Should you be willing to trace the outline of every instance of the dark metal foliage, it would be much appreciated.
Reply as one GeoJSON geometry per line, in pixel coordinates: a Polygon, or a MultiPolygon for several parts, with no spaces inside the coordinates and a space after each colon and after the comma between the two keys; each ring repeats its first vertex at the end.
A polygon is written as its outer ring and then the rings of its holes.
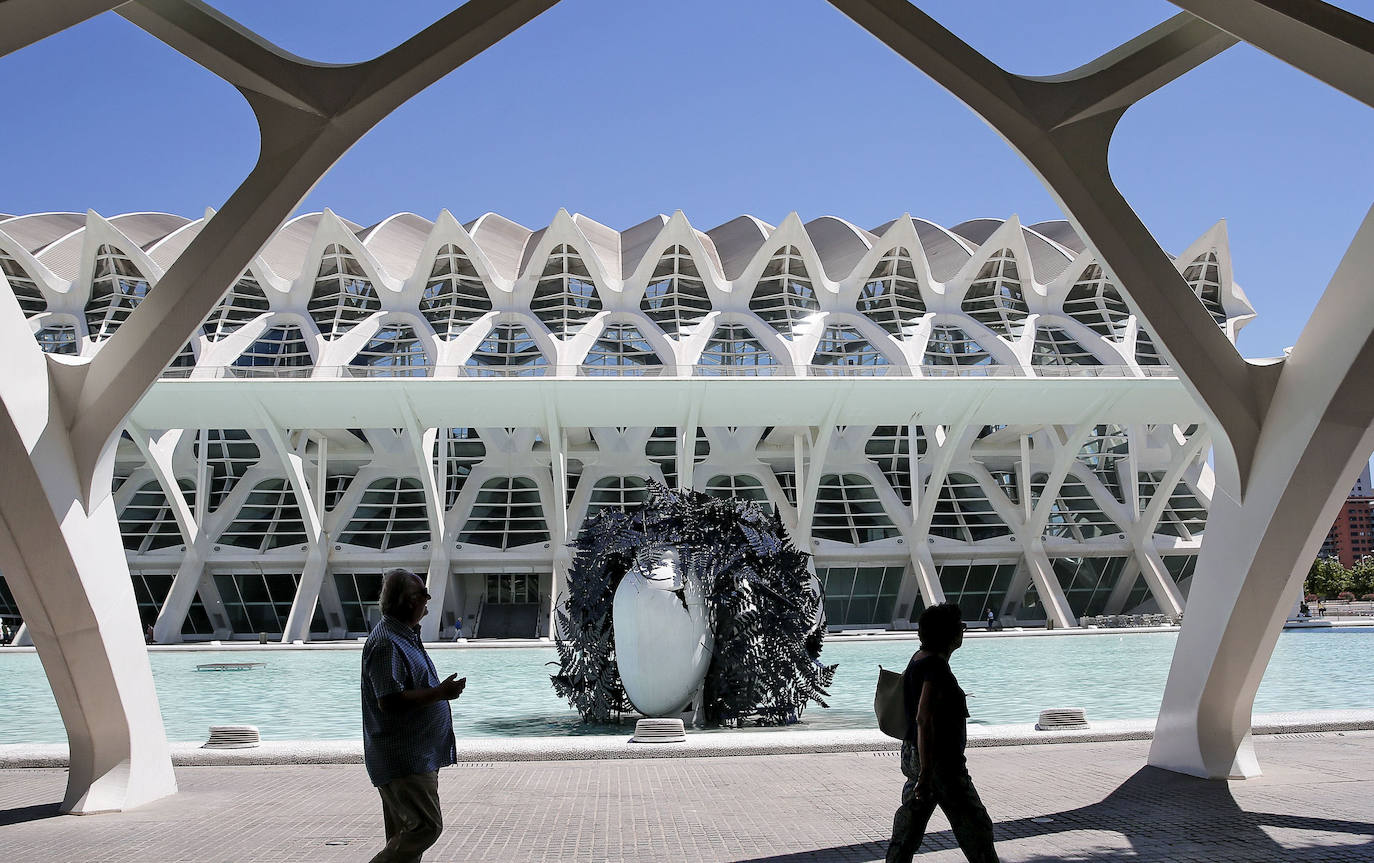
{"type": "Polygon", "coordinates": [[[637,556],[667,545],[676,548],[684,575],[695,574],[704,588],[709,625],[714,635],[714,654],[705,679],[705,712],[708,725],[781,725],[797,721],[809,701],[827,707],[823,699],[837,667],[820,663],[826,622],[807,569],[807,554],[793,547],[775,509],[769,512],[751,500],[716,498],[651,483],[646,503],[627,512],[606,508],[587,521],[573,544],[575,551],[565,602],[558,610],[558,673],[552,677],[553,687],[589,722],[611,722],[633,709],[624,691],[615,661],[612,607],[615,590],[637,556]]]}

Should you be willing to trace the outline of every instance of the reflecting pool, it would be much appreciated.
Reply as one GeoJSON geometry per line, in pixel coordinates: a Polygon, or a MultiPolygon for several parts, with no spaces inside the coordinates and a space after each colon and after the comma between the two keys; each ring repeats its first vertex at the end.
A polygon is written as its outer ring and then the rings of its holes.
{"type": "MultiPolygon", "coordinates": [[[[266,740],[355,739],[360,735],[359,650],[309,650],[153,652],[150,659],[170,740],[204,741],[210,724],[254,724],[266,740]],[[266,667],[240,672],[197,672],[197,664],[266,661],[266,667]]],[[[1040,637],[972,638],[954,658],[954,668],[964,688],[974,696],[969,702],[973,722],[985,724],[1034,723],[1040,709],[1083,706],[1089,719],[1152,719],[1157,712],[1176,639],[1175,632],[1040,637]]],[[[454,672],[469,679],[465,693],[454,705],[457,736],[532,736],[629,733],[630,726],[586,726],[553,692],[548,680],[555,654],[551,647],[499,648],[432,649],[441,676],[454,672]]],[[[1374,676],[1367,672],[1374,653],[1374,628],[1287,631],[1282,634],[1256,700],[1255,712],[1374,707],[1374,676]]],[[[839,666],[827,709],[810,706],[797,727],[816,729],[873,728],[872,699],[879,665],[900,670],[916,646],[915,642],[831,638],[822,658],[839,666]]],[[[67,739],[36,653],[0,650],[0,743],[62,743],[67,739]]]]}

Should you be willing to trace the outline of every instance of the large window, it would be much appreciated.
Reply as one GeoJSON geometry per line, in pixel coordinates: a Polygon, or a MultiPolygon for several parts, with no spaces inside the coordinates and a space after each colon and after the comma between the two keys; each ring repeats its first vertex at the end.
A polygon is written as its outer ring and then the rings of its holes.
{"type": "Polygon", "coordinates": [[[1017,262],[1010,249],[1002,249],[985,263],[967,290],[962,306],[963,311],[998,334],[1007,337],[1017,336],[1029,312],[1023,293],[1017,262]]]}
{"type": "Polygon", "coordinates": [[[424,345],[411,326],[401,323],[383,325],[351,361],[352,373],[359,376],[376,377],[425,377],[432,363],[426,352],[424,345]]]}
{"type": "Polygon", "coordinates": [[[305,544],[308,538],[292,487],[285,479],[266,479],[255,486],[233,522],[218,539],[221,543],[263,552],[280,547],[305,544]]]}
{"type": "Polygon", "coordinates": [[[901,533],[884,510],[871,483],[861,474],[828,474],[820,478],[813,520],[813,535],[817,538],[858,545],[897,537],[901,533]]]}
{"type": "Polygon", "coordinates": [[[959,473],[950,473],[940,491],[931,523],[930,534],[964,542],[972,542],[1011,535],[1011,531],[997,514],[982,487],[973,477],[959,473]]]}
{"type": "Polygon", "coordinates": [[[738,498],[750,500],[766,504],[768,500],[766,490],[758,479],[748,473],[738,475],[719,475],[711,477],[705,485],[704,491],[709,496],[721,498],[738,498]]]}
{"type": "Polygon", "coordinates": [[[787,338],[791,338],[800,323],[820,309],[813,285],[800,251],[795,246],[788,246],[774,254],[757,282],[748,307],[787,338]]]}
{"type": "Polygon", "coordinates": [[[445,428],[443,436],[436,446],[436,463],[438,454],[442,453],[443,469],[445,477],[445,510],[454,506],[473,468],[485,458],[486,448],[475,429],[463,427],[445,428]]]}
{"type": "Polygon", "coordinates": [[[489,331],[465,363],[466,373],[471,376],[543,376],[546,372],[547,360],[532,336],[525,327],[515,324],[498,324],[489,331]]]}
{"type": "MultiPolygon", "coordinates": [[[[213,576],[229,619],[230,626],[235,633],[257,633],[280,634],[284,632],[299,582],[299,573],[220,573],[213,576]]],[[[322,610],[317,602],[309,629],[313,633],[328,633],[322,610]]]]}
{"type": "Polygon", "coordinates": [[[460,542],[477,544],[502,549],[549,541],[549,533],[536,483],[527,477],[500,477],[484,482],[460,537],[460,542]]]}
{"type": "Polygon", "coordinates": [[[424,492],[420,480],[409,477],[392,477],[373,481],[369,486],[341,535],[341,542],[382,550],[392,549],[429,541],[430,535],[424,492]]]}
{"type": "Polygon", "coordinates": [[[1084,347],[1066,330],[1060,327],[1048,326],[1037,328],[1035,340],[1032,351],[1031,364],[1037,366],[1099,366],[1102,362],[1090,351],[1084,347]]]}
{"type": "Polygon", "coordinates": [[[213,343],[233,333],[250,321],[269,311],[269,302],[263,289],[250,271],[246,270],[212,310],[202,325],[202,332],[213,343]]]}
{"type": "Polygon", "coordinates": [[[926,312],[913,262],[907,249],[898,247],[885,254],[861,289],[857,303],[857,310],[894,335],[902,336],[907,329],[915,325],[926,312]]]}
{"type": "Polygon", "coordinates": [[[372,283],[356,258],[339,245],[331,243],[324,251],[311,297],[307,304],[307,311],[325,338],[332,339],[349,331],[360,322],[381,309],[381,304],[372,283]]]}
{"type": "Polygon", "coordinates": [[[141,274],[129,258],[111,246],[102,244],[97,250],[90,297],[84,310],[89,334],[93,340],[98,341],[110,337],[149,293],[149,280],[141,274]]]}
{"type": "MultiPolygon", "coordinates": [[[[1200,537],[1204,531],[1207,514],[1206,509],[1184,481],[1179,481],[1172,492],[1155,529],[1156,534],[1172,535],[1185,539],[1200,537]]],[[[1138,472],[1138,485],[1141,512],[1146,509],[1165,476],[1164,472],[1143,472],[1138,472]]]]}
{"type": "Polygon", "coordinates": [[[887,357],[854,327],[849,325],[835,325],[826,327],[814,355],[812,362],[816,372],[823,374],[845,373],[848,368],[867,374],[882,373],[890,363],[887,357]]]}
{"type": "Polygon", "coordinates": [[[1086,267],[1068,293],[1063,304],[1064,312],[1103,337],[1117,338],[1124,328],[1130,315],[1129,309],[1115,285],[1108,279],[1100,265],[1094,263],[1086,267]]]}
{"type": "Polygon", "coordinates": [[[661,370],[662,361],[638,328],[631,324],[613,323],[607,325],[598,336],[583,361],[581,372],[586,375],[637,376],[656,374],[661,370]]]}
{"type": "MultiPolygon", "coordinates": [[[[971,562],[967,563],[945,563],[938,566],[938,577],[947,602],[958,604],[963,620],[986,620],[986,610],[990,608],[1000,616],[1014,575],[1019,565],[1015,562],[971,562]]],[[[920,610],[918,606],[912,613],[913,622],[918,618],[920,610]]]]}
{"type": "MultiPolygon", "coordinates": [[[[882,472],[889,484],[907,506],[911,506],[912,498],[910,451],[910,439],[907,426],[878,426],[865,445],[865,454],[882,472]]],[[[924,432],[917,426],[917,440],[918,454],[923,454],[925,450],[924,432]]]]}
{"type": "Polygon", "coordinates": [[[1103,484],[1118,502],[1125,503],[1126,499],[1122,485],[1119,463],[1129,455],[1129,441],[1124,427],[1113,424],[1100,424],[1095,426],[1092,434],[1080,449],[1078,458],[1103,484]]]}
{"type": "Polygon", "coordinates": [[[553,250],[535,287],[530,306],[532,312],[557,337],[566,338],[577,333],[583,325],[603,308],[593,280],[583,260],[575,250],[566,245],[559,245],[553,250]]]}
{"type": "Polygon", "coordinates": [[[668,336],[679,337],[699,323],[712,310],[704,282],[690,254],[684,246],[673,246],[662,255],[647,286],[640,307],[668,336]]]}
{"type": "Polygon", "coordinates": [[[524,604],[539,602],[539,576],[535,573],[491,573],[486,575],[485,583],[486,587],[485,600],[487,604],[524,604]]]}
{"type": "Polygon", "coordinates": [[[362,633],[369,632],[376,621],[380,621],[381,613],[378,605],[383,581],[382,573],[357,573],[335,572],[334,579],[344,616],[345,627],[349,633],[362,633]]]}
{"type": "Polygon", "coordinates": [[[253,370],[245,374],[267,373],[274,376],[308,377],[313,367],[313,362],[308,344],[299,325],[279,325],[266,330],[233,362],[233,368],[253,370]]]}
{"type": "Polygon", "coordinates": [[[0,249],[0,269],[9,285],[26,318],[39,314],[47,310],[48,304],[39,287],[37,281],[30,277],[16,259],[0,249]]]}
{"type": "MultiPolygon", "coordinates": [[[[174,578],[172,573],[149,573],[131,569],[131,579],[141,623],[145,627],[154,624],[169,594],[174,578]]],[[[181,628],[182,635],[207,635],[213,633],[213,628],[198,592],[191,602],[181,628]]]]}
{"type": "Polygon", "coordinates": [[[1071,557],[1052,559],[1052,565],[1074,617],[1093,616],[1104,613],[1107,601],[1117,584],[1128,560],[1124,557],[1090,558],[1071,557]]]}
{"type": "Polygon", "coordinates": [[[1220,270],[1217,255],[1213,250],[1199,256],[1184,270],[1183,276],[1217,324],[1224,329],[1227,318],[1221,299],[1220,270]]]}
{"type": "Polygon", "coordinates": [[[47,353],[66,355],[76,355],[79,351],[77,330],[75,325],[69,324],[54,324],[43,328],[36,332],[35,336],[41,349],[47,353]]]}
{"type": "Polygon", "coordinates": [[[778,364],[772,354],[746,326],[739,324],[725,324],[717,328],[704,348],[699,359],[698,374],[707,375],[756,374],[778,364]]]}
{"type": "Polygon", "coordinates": [[[261,457],[259,449],[245,429],[207,429],[192,443],[192,454],[198,461],[202,444],[206,447],[206,462],[209,469],[209,488],[208,509],[215,510],[224,502],[239,480],[261,457]]]}
{"type": "Polygon", "coordinates": [[[456,246],[449,244],[440,249],[433,263],[430,276],[419,302],[419,310],[441,339],[450,339],[492,309],[492,304],[481,278],[471,260],[456,246]]]}
{"type": "MultiPolygon", "coordinates": [[[[645,454],[648,460],[659,467],[664,477],[664,484],[671,488],[675,488],[678,480],[677,469],[677,429],[673,427],[655,427],[646,443],[645,454]]],[[[698,427],[693,447],[694,465],[703,462],[710,453],[710,445],[703,428],[698,427]]]]}
{"type": "Polygon", "coordinates": [[[992,363],[992,355],[959,326],[937,325],[932,328],[925,350],[923,361],[924,366],[935,367],[968,368],[992,363]]]}
{"type": "MultiPolygon", "coordinates": [[[[1123,533],[1122,529],[1108,516],[1104,513],[1082,482],[1070,475],[1064,479],[1056,499],[1051,506],[1051,512],[1043,534],[1044,538],[1058,538],[1076,541],[1087,541],[1101,536],[1123,533]]],[[[1037,473],[1032,476],[1032,499],[1039,500],[1048,478],[1047,474],[1037,473]]]]}
{"type": "Polygon", "coordinates": [[[837,566],[817,569],[817,577],[823,586],[826,623],[832,626],[857,625],[890,625],[894,617],[894,610],[897,596],[905,570],[905,566],[837,566]]]}
{"type": "Polygon", "coordinates": [[[596,481],[591,491],[586,516],[589,520],[602,509],[611,508],[624,511],[645,502],[647,498],[647,481],[640,476],[606,476],[596,481]]]}
{"type": "MultiPolygon", "coordinates": [[[[124,546],[127,550],[140,553],[182,545],[183,541],[172,507],[158,482],[154,480],[145,483],[132,497],[119,515],[119,524],[124,546]]],[[[180,484],[183,491],[191,491],[192,484],[183,480],[180,484]]]]}

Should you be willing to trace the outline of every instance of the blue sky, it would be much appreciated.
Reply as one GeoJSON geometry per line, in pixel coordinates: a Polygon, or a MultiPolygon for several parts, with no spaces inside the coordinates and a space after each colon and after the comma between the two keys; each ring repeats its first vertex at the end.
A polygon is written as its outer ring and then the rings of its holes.
{"type": "MultiPolygon", "coordinates": [[[[679,208],[703,230],[746,212],[775,223],[793,209],[805,219],[831,214],[871,228],[907,211],[950,226],[969,218],[1019,216],[1028,223],[1062,215],[1038,182],[1008,147],[970,111],[822,0],[566,0],[415,99],[360,142],[302,203],[301,212],[327,207],[364,225],[401,210],[433,218],[444,207],[464,222],[490,210],[539,228],[562,206],[619,229],[679,208]]],[[[1122,121],[1112,151],[1112,170],[1122,190],[1166,249],[1177,253],[1219,219],[1227,219],[1237,277],[1260,314],[1239,339],[1246,356],[1271,356],[1292,344],[1374,197],[1374,112],[1260,52],[1239,45],[1134,107],[1122,121]]],[[[7,93],[0,212],[161,210],[192,216],[223,202],[256,158],[256,127],[244,102],[231,88],[112,14],[108,14],[0,60],[0,84],[7,93]]],[[[1005,67],[1026,74],[1052,74],[1085,62],[1177,12],[1158,0],[1061,0],[1057,2],[922,0],[922,8],[1005,67]]],[[[452,2],[365,3],[360,0],[219,0],[214,4],[295,53],[332,63],[365,58],[396,44],[452,7],[452,2]]],[[[1374,2],[1352,0],[1341,5],[1368,15],[1374,2]]]]}

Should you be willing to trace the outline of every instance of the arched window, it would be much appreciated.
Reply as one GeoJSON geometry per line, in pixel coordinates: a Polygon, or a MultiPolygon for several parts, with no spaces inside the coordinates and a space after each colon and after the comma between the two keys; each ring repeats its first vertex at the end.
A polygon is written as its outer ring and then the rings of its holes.
{"type": "Polygon", "coordinates": [[[360,322],[381,309],[380,301],[372,284],[358,260],[339,245],[331,244],[324,250],[307,310],[325,338],[332,339],[349,331],[360,322]]]}
{"type": "Polygon", "coordinates": [[[304,523],[291,486],[285,479],[266,479],[255,486],[233,522],[218,539],[220,543],[262,552],[281,547],[305,544],[307,539],[304,523]]]}
{"type": "MultiPolygon", "coordinates": [[[[453,507],[473,468],[485,458],[486,452],[485,446],[478,435],[476,429],[459,427],[444,429],[444,436],[438,443],[435,449],[442,453],[442,467],[445,477],[445,510],[453,507]]],[[[435,468],[440,469],[437,458],[435,468]]]]}
{"type": "Polygon", "coordinates": [[[858,311],[892,334],[900,336],[927,312],[920,292],[914,264],[907,249],[898,246],[883,256],[860,291],[857,303],[858,311]]]}
{"type": "MultiPolygon", "coordinates": [[[[119,524],[124,546],[127,550],[140,553],[181,545],[183,541],[171,504],[158,482],[154,480],[145,483],[131,498],[119,515],[119,524]]],[[[183,480],[178,483],[183,492],[191,491],[193,487],[190,482],[183,480]]]]}
{"type": "Polygon", "coordinates": [[[430,541],[430,534],[423,487],[418,479],[407,477],[377,479],[370,484],[341,535],[341,542],[381,550],[387,550],[430,541]]]}
{"type": "Polygon", "coordinates": [[[1227,316],[1222,304],[1219,265],[1215,251],[1210,251],[1197,257],[1184,271],[1183,276],[1219,327],[1225,328],[1227,316]]]}
{"type": "Polygon", "coordinates": [[[698,373],[709,375],[742,374],[757,374],[760,368],[776,366],[777,362],[771,353],[746,326],[739,324],[725,324],[717,327],[700,355],[698,373]]]}
{"type": "MultiPolygon", "coordinates": [[[[1080,542],[1101,536],[1117,534],[1123,532],[1110,517],[1105,515],[1082,483],[1070,475],[1063,481],[1057,497],[1051,507],[1051,512],[1042,537],[1067,539],[1080,542]]],[[[1038,501],[1042,494],[1048,478],[1043,472],[1032,475],[1032,498],[1038,501]]]]}
{"type": "Polygon", "coordinates": [[[150,287],[148,281],[129,258],[110,245],[102,245],[97,249],[90,296],[85,308],[87,327],[91,340],[99,341],[111,336],[148,294],[150,287]]]}
{"type": "Polygon", "coordinates": [[[1017,336],[1029,312],[1024,298],[1018,267],[1011,249],[1001,249],[985,263],[967,290],[962,306],[963,311],[979,322],[1000,335],[1011,337],[1017,336]]]}
{"type": "Polygon", "coordinates": [[[1116,287],[1105,274],[1100,265],[1094,263],[1087,267],[1067,294],[1063,307],[1064,313],[1106,338],[1117,338],[1125,326],[1130,315],[1130,310],[1116,287]]]}
{"type": "Polygon", "coordinates": [[[992,356],[975,340],[969,334],[959,327],[943,325],[933,327],[925,349],[923,365],[927,366],[965,368],[992,363],[992,356]]]}
{"type": "Polygon", "coordinates": [[[350,363],[355,375],[370,377],[425,377],[432,364],[420,339],[410,325],[400,323],[381,326],[350,363]]]}
{"type": "MultiPolygon", "coordinates": [[[[1188,539],[1200,537],[1204,533],[1207,514],[1206,508],[1184,481],[1178,481],[1153,532],[1157,534],[1170,535],[1188,539]]],[[[1138,472],[1138,488],[1141,510],[1145,510],[1165,476],[1164,472],[1142,472],[1138,472]]]]}
{"type": "MultiPolygon", "coordinates": [[[[906,505],[910,506],[912,499],[910,452],[910,438],[907,426],[878,426],[865,445],[865,455],[880,469],[892,488],[906,505]]],[[[925,452],[925,439],[923,430],[918,426],[916,432],[918,455],[925,452]]]]}
{"type": "Polygon", "coordinates": [[[940,491],[931,523],[930,534],[964,542],[970,542],[1011,535],[1011,531],[997,514],[978,482],[973,477],[959,473],[950,473],[940,491]]]}
{"type": "Polygon", "coordinates": [[[39,287],[37,281],[30,277],[16,259],[0,250],[0,269],[9,285],[26,318],[32,317],[47,310],[48,304],[39,287]]]}
{"type": "Polygon", "coordinates": [[[240,329],[243,325],[269,311],[269,302],[263,289],[250,271],[246,270],[207,317],[202,326],[202,332],[212,342],[218,341],[240,329]]]}
{"type": "Polygon", "coordinates": [[[543,376],[546,372],[547,360],[535,341],[525,327],[515,324],[498,324],[491,329],[465,363],[468,376],[543,376]]]}
{"type": "Polygon", "coordinates": [[[309,347],[299,326],[293,325],[279,325],[264,331],[233,363],[233,368],[258,370],[260,374],[289,376],[308,377],[313,367],[309,347]]]}
{"type": "Polygon", "coordinates": [[[640,307],[664,332],[673,337],[679,337],[698,323],[710,312],[711,306],[704,282],[691,255],[685,247],[678,245],[667,250],[661,257],[647,286],[640,307]]]}
{"type": "Polygon", "coordinates": [[[1125,430],[1122,426],[1114,424],[1100,424],[1095,426],[1092,434],[1079,451],[1078,460],[1090,470],[1103,484],[1116,500],[1126,503],[1118,465],[1129,453],[1129,441],[1125,430]]]}
{"type": "Polygon", "coordinates": [[[846,368],[856,368],[882,372],[889,363],[887,357],[853,326],[841,324],[826,327],[811,362],[823,372],[837,373],[846,368]]]}
{"type": "Polygon", "coordinates": [[[820,479],[813,518],[813,535],[817,538],[859,545],[899,536],[900,532],[884,510],[871,483],[860,474],[827,474],[820,479]]]}
{"type": "Polygon", "coordinates": [[[1166,364],[1158,349],[1155,345],[1149,333],[1142,324],[1137,333],[1135,358],[1138,365],[1145,366],[1157,366],[1166,364]]]}
{"type": "Polygon", "coordinates": [[[199,461],[202,440],[206,448],[205,460],[209,470],[209,487],[208,508],[213,511],[219,507],[230,494],[240,478],[261,459],[261,451],[245,429],[207,429],[202,436],[198,436],[192,445],[192,456],[199,461]]]}
{"type": "Polygon", "coordinates": [[[586,516],[588,520],[602,509],[612,508],[624,511],[630,508],[644,503],[647,498],[647,482],[641,476],[608,476],[597,480],[590,493],[586,516]]]}
{"type": "Polygon", "coordinates": [[[602,304],[589,271],[579,254],[568,245],[559,245],[551,252],[535,288],[529,307],[535,316],[558,337],[565,338],[578,332],[584,324],[602,310],[602,304]]]}
{"type": "Polygon", "coordinates": [[[36,331],[35,336],[41,349],[47,353],[67,355],[76,355],[78,351],[78,338],[75,325],[69,324],[55,324],[36,331]]]}
{"type": "Polygon", "coordinates": [[[768,500],[766,490],[757,478],[748,474],[718,475],[710,478],[705,485],[704,491],[708,496],[722,498],[740,498],[767,504],[768,500]]]}
{"type": "Polygon", "coordinates": [[[642,375],[655,374],[661,370],[662,362],[648,341],[634,324],[613,323],[606,326],[593,344],[582,364],[582,373],[589,375],[642,375]]]}
{"type": "Polygon", "coordinates": [[[757,282],[749,303],[749,308],[785,337],[791,338],[797,325],[820,308],[811,279],[799,250],[792,245],[778,251],[770,260],[757,282]]]}
{"type": "Polygon", "coordinates": [[[1048,326],[1037,328],[1035,340],[1032,351],[1031,364],[1037,366],[1100,366],[1101,362],[1061,327],[1048,326]]]}
{"type": "Polygon", "coordinates": [[[448,244],[441,248],[434,261],[429,279],[419,301],[419,310],[440,338],[450,339],[492,309],[492,304],[483,282],[473,263],[456,245],[448,244]]]}
{"type": "Polygon", "coordinates": [[[548,541],[550,537],[535,481],[526,477],[504,477],[489,480],[483,485],[460,536],[460,542],[477,544],[493,548],[504,549],[548,541]]]}

